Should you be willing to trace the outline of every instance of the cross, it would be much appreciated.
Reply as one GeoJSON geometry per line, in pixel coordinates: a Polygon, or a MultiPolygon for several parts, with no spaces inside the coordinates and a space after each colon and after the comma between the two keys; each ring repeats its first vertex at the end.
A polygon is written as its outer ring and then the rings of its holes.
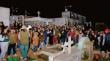
{"type": "Polygon", "coordinates": [[[71,36],[68,36],[68,42],[64,42],[66,43],[63,45],[62,44],[63,50],[64,53],[66,49],[66,46],[69,46],[67,47],[68,51],[68,54],[72,53],[71,52],[71,44],[73,44],[73,41],[71,41],[71,36]]]}

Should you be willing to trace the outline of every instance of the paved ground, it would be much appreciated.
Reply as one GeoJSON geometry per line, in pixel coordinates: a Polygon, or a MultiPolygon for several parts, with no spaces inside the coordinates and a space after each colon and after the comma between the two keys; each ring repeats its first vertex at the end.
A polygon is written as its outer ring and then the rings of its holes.
{"type": "MultiPolygon", "coordinates": [[[[33,53],[31,49],[30,48],[28,55],[30,58],[35,59],[37,59],[34,61],[48,61],[48,56],[39,54],[40,49],[38,52],[33,53]]],[[[21,57],[20,52],[21,51],[17,50],[17,56],[20,58],[21,57]]],[[[100,53],[100,52],[95,50],[94,53],[100,53]]],[[[85,61],[89,61],[87,60],[82,60],[85,61]]],[[[32,61],[30,60],[28,59],[28,61],[32,61]]],[[[23,61],[22,59],[21,61],[23,61]]]]}

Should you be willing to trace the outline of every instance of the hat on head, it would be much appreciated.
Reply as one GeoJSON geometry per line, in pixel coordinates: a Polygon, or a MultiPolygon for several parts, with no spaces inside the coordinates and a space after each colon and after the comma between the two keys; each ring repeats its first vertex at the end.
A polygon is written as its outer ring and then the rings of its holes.
{"type": "Polygon", "coordinates": [[[33,27],[31,25],[28,25],[27,30],[29,30],[33,27]]]}
{"type": "Polygon", "coordinates": [[[27,29],[27,28],[24,24],[21,29],[27,29]]]}

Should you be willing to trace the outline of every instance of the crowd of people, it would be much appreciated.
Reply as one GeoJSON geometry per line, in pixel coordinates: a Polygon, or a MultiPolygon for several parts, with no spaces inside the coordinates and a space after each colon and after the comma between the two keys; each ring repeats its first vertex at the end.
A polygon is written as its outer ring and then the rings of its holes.
{"type": "Polygon", "coordinates": [[[71,40],[73,41],[73,45],[77,44],[79,41],[80,43],[79,39],[84,36],[85,36],[89,37],[91,41],[93,41],[94,50],[95,49],[97,49],[101,51],[106,51],[104,52],[110,51],[110,30],[108,29],[105,31],[103,31],[103,30],[99,32],[100,31],[93,30],[90,28],[88,29],[83,26],[84,27],[78,26],[80,25],[74,26],[69,26],[63,25],[65,26],[49,25],[42,26],[40,25],[36,25],[36,27],[33,27],[28,29],[26,28],[29,28],[24,25],[18,28],[14,26],[10,27],[6,27],[2,25],[0,28],[0,56],[1,61],[3,60],[1,59],[5,59],[5,55],[7,55],[9,58],[11,55],[16,56],[16,49],[19,49],[21,53],[22,56],[19,58],[26,60],[27,60],[27,56],[29,48],[30,50],[31,48],[33,52],[35,52],[42,48],[47,46],[47,45],[64,44],[67,40],[68,36],[71,36],[71,40]]]}

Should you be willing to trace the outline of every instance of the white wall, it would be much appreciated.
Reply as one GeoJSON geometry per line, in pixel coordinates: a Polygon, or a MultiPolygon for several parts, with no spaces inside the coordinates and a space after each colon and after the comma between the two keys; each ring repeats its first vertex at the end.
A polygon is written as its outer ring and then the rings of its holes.
{"type": "Polygon", "coordinates": [[[66,24],[65,18],[54,18],[53,24],[54,23],[56,25],[61,26],[66,24]]]}
{"type": "Polygon", "coordinates": [[[30,24],[33,24],[33,21],[34,23],[36,22],[40,24],[40,23],[44,23],[47,24],[47,25],[51,23],[51,24],[55,24],[55,25],[61,26],[66,24],[65,18],[38,18],[38,17],[34,17],[34,18],[28,18],[28,19],[25,19],[25,23],[30,23],[30,24]],[[40,22],[40,23],[39,22],[40,22]]]}
{"type": "Polygon", "coordinates": [[[10,10],[9,8],[1,7],[0,8],[0,21],[4,21],[3,22],[5,26],[9,26],[9,22],[10,10]]]}

